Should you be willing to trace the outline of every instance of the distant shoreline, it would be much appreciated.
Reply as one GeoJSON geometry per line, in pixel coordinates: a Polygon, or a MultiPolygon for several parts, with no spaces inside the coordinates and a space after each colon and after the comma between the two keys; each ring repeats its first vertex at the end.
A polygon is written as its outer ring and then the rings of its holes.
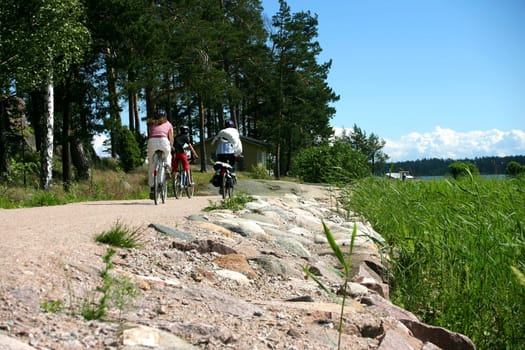
{"type": "MultiPolygon", "coordinates": [[[[419,179],[427,181],[445,179],[443,178],[447,178],[449,176],[442,175],[440,176],[437,175],[433,176],[415,176],[416,181],[418,179],[419,179]]],[[[507,175],[503,174],[480,174],[479,176],[484,178],[488,178],[503,179],[507,177],[507,175]]]]}

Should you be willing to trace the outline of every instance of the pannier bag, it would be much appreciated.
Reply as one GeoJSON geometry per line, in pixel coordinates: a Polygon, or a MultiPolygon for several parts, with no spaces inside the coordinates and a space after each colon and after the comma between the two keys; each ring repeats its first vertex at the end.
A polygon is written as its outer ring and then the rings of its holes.
{"type": "Polygon", "coordinates": [[[212,181],[213,186],[218,187],[220,187],[222,180],[221,174],[219,169],[214,175],[212,178],[211,183],[212,181]]]}

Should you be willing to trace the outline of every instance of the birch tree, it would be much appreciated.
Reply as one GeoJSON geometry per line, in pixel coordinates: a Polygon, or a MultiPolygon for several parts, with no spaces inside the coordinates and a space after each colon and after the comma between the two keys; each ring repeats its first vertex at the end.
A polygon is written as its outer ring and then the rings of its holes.
{"type": "Polygon", "coordinates": [[[1,6],[0,17],[0,42],[6,41],[5,45],[9,50],[9,69],[4,70],[10,89],[14,86],[20,91],[39,90],[43,92],[44,99],[41,123],[34,126],[43,128],[41,151],[42,164],[41,173],[41,185],[43,189],[50,189],[52,182],[53,138],[54,128],[54,102],[53,83],[61,80],[63,75],[71,65],[80,61],[89,42],[89,33],[83,24],[84,11],[79,0],[3,0],[1,6]]]}

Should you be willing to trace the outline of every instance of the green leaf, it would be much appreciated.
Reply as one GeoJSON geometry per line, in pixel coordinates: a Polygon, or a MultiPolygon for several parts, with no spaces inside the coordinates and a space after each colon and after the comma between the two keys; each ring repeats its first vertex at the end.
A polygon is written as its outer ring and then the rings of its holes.
{"type": "Polygon", "coordinates": [[[336,295],[329,290],[326,286],[319,281],[315,275],[311,273],[307,266],[306,266],[302,268],[304,269],[303,270],[309,278],[310,278],[315,282],[316,282],[321,289],[327,293],[334,302],[339,303],[339,300],[336,295]]]}
{"type": "Polygon", "coordinates": [[[349,270],[349,267],[344,258],[344,256],[342,252],[336,242],[329,228],[325,223],[323,220],[322,225],[323,223],[324,232],[334,254],[337,258],[345,270],[345,275],[347,275],[349,270]]]}

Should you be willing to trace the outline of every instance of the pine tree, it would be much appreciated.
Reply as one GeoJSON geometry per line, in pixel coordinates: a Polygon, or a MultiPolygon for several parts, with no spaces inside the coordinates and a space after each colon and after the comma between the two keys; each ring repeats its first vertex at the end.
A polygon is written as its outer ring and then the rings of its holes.
{"type": "Polygon", "coordinates": [[[284,0],[280,0],[280,10],[273,18],[273,25],[277,31],[271,35],[273,46],[274,71],[273,82],[275,94],[269,98],[274,107],[265,122],[266,126],[265,135],[275,146],[276,162],[275,176],[279,178],[284,169],[285,174],[290,170],[292,158],[297,151],[305,147],[325,142],[334,133],[328,123],[335,113],[335,109],[329,105],[340,98],[327,85],[326,80],[331,63],[317,64],[317,57],[321,51],[320,45],[315,39],[317,35],[317,16],[313,16],[308,12],[300,12],[292,15],[289,7],[284,0]]]}

